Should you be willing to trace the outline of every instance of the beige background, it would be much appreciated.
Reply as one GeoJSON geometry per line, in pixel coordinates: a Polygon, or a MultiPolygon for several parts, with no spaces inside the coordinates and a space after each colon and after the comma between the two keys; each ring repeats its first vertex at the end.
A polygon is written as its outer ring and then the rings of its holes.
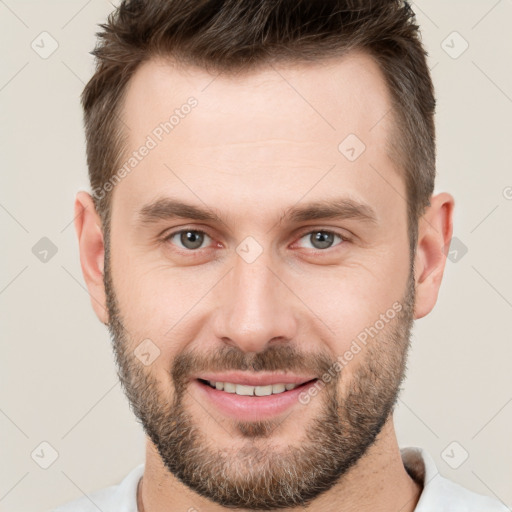
{"type": "MultiPolygon", "coordinates": [[[[44,511],[73,498],[119,481],[144,458],[144,438],[141,427],[135,422],[117,380],[108,333],[94,316],[81,274],[73,223],[73,203],[76,190],[88,189],[79,94],[92,72],[92,50],[97,26],[114,7],[105,0],[42,1],[0,0],[0,32],[2,55],[0,74],[1,142],[0,220],[3,246],[0,264],[0,307],[2,318],[0,409],[0,510],[12,512],[44,511]],[[32,249],[45,236],[58,250],[41,262],[32,249]],[[33,40],[39,52],[51,50],[52,38],[59,44],[54,53],[44,59],[31,46],[33,40]],[[50,462],[53,448],[59,456],[47,470],[38,465],[50,462]]],[[[512,380],[510,366],[512,359],[512,171],[512,77],[512,0],[423,0],[413,4],[427,48],[438,100],[438,191],[451,191],[456,201],[454,236],[458,238],[457,254],[451,253],[437,306],[429,316],[416,323],[407,379],[395,414],[400,445],[424,446],[433,456],[442,474],[478,492],[496,496],[512,508],[512,380]],[[449,466],[461,461],[466,451],[470,456],[457,470],[449,466]]]]}

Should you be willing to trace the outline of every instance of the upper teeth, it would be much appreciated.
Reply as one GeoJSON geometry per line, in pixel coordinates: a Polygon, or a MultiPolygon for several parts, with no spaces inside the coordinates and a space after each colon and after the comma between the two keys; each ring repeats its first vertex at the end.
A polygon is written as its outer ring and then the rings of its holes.
{"type": "Polygon", "coordinates": [[[228,382],[222,382],[208,381],[210,385],[218,390],[222,390],[229,393],[235,393],[239,395],[260,396],[268,396],[268,395],[281,393],[287,390],[292,390],[300,384],[295,384],[289,383],[285,384],[281,383],[263,386],[254,386],[230,383],[228,382]]]}

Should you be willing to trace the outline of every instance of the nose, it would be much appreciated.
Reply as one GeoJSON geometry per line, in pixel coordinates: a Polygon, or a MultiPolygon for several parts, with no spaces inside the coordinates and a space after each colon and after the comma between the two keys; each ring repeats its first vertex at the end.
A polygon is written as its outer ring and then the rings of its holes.
{"type": "Polygon", "coordinates": [[[293,293],[284,283],[278,271],[271,268],[269,259],[265,254],[261,254],[256,261],[249,263],[239,256],[235,257],[234,267],[222,281],[217,288],[218,307],[214,323],[215,337],[246,352],[261,352],[271,343],[286,342],[296,337],[297,325],[297,302],[293,293]]]}

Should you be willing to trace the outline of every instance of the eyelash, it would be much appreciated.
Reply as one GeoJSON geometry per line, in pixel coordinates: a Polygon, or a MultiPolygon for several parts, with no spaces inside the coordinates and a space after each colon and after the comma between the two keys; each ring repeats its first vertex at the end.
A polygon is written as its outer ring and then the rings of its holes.
{"type": "MultiPolygon", "coordinates": [[[[335,231],[324,229],[315,229],[300,233],[299,240],[303,238],[307,235],[310,235],[319,232],[336,236],[340,238],[341,242],[336,245],[329,247],[325,249],[310,249],[311,251],[322,252],[326,252],[340,245],[344,245],[342,243],[350,242],[350,239],[346,236],[339,233],[335,231]]],[[[191,232],[201,234],[206,236],[213,240],[213,238],[206,231],[198,229],[185,229],[187,228],[174,231],[164,236],[163,242],[170,242],[174,236],[178,235],[185,232],[191,232]]],[[[201,248],[195,249],[188,249],[179,247],[180,250],[191,254],[200,252],[201,248]]]]}

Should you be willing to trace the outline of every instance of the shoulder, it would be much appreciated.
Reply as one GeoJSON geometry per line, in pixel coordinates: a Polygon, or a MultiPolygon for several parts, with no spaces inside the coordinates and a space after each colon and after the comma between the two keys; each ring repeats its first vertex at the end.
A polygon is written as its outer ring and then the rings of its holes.
{"type": "Polygon", "coordinates": [[[418,447],[405,447],[400,450],[404,466],[412,477],[424,487],[414,512],[510,512],[508,507],[498,500],[494,498],[473,492],[459,484],[452,481],[440,474],[433,459],[426,450],[418,447]]]}
{"type": "Polygon", "coordinates": [[[98,512],[99,509],[103,512],[112,512],[120,510],[124,512],[137,512],[136,495],[137,484],[144,471],[144,464],[140,464],[130,471],[119,484],[113,485],[93,492],[59,506],[51,512],[98,512]]]}
{"type": "MultiPolygon", "coordinates": [[[[428,507],[424,505],[425,512],[443,510],[452,510],[458,512],[510,512],[508,507],[497,499],[474,492],[438,474],[431,483],[434,487],[434,492],[432,492],[428,503],[428,507]]],[[[423,508],[417,510],[422,512],[423,508]]]]}

